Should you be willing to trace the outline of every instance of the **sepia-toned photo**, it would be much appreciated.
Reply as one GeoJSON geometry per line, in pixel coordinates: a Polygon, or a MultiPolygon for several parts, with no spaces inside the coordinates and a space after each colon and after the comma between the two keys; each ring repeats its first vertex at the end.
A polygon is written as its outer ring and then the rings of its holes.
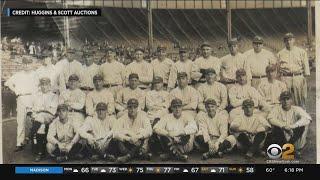
{"type": "Polygon", "coordinates": [[[55,164],[59,163],[82,164],[168,164],[245,164],[288,163],[313,164],[317,163],[316,136],[316,85],[315,0],[257,0],[253,1],[217,0],[1,0],[1,55],[2,142],[3,164],[55,164]],[[99,9],[102,16],[8,16],[9,10],[18,8],[49,9],[99,9]]]}

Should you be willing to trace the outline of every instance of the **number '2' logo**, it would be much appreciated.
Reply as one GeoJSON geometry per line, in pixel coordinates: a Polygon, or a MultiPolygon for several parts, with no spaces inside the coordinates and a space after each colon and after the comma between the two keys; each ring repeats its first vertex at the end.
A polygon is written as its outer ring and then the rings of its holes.
{"type": "Polygon", "coordinates": [[[293,160],[294,158],[294,145],[292,144],[287,143],[282,146],[282,148],[277,144],[271,144],[267,149],[267,154],[270,159],[279,159],[280,157],[284,160],[293,160]]]}

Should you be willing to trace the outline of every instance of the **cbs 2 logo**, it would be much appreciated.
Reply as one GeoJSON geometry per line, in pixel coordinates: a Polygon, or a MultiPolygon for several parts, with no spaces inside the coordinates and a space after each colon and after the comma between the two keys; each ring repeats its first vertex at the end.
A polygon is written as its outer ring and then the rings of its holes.
{"type": "Polygon", "coordinates": [[[285,160],[290,160],[294,159],[294,153],[293,155],[294,149],[294,145],[292,144],[287,143],[282,146],[282,148],[277,144],[271,144],[267,149],[267,154],[270,159],[279,159],[280,157],[285,160]]]}

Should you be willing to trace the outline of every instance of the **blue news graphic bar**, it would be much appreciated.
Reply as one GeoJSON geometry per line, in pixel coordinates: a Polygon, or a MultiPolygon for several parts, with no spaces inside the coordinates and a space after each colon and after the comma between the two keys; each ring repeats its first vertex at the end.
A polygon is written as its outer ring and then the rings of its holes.
{"type": "Polygon", "coordinates": [[[10,8],[7,8],[6,14],[8,15],[6,16],[10,16],[10,8]]]}
{"type": "Polygon", "coordinates": [[[63,167],[15,167],[15,174],[63,174],[63,167]]]}

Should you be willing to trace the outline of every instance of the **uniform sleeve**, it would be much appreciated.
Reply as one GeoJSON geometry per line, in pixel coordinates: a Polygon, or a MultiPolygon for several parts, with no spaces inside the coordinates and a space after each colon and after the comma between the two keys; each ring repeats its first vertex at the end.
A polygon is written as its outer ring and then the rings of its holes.
{"type": "Polygon", "coordinates": [[[246,72],[248,83],[250,83],[252,79],[252,76],[250,63],[248,58],[244,60],[244,67],[243,67],[246,72]]]}
{"type": "Polygon", "coordinates": [[[301,54],[301,58],[303,63],[304,73],[304,75],[309,76],[310,74],[309,62],[308,58],[307,53],[306,51],[302,50],[301,54]]]}
{"type": "Polygon", "coordinates": [[[235,131],[233,132],[238,132],[241,125],[241,119],[242,118],[238,117],[236,118],[231,122],[230,126],[230,130],[235,131]]]}
{"type": "Polygon", "coordinates": [[[139,76],[140,81],[144,83],[151,83],[153,79],[153,68],[151,64],[150,63],[146,63],[147,68],[145,69],[147,69],[145,73],[144,71],[143,73],[145,75],[140,78],[139,76]]]}
{"type": "Polygon", "coordinates": [[[93,116],[95,114],[94,109],[94,105],[91,93],[89,93],[86,98],[85,106],[86,108],[86,112],[88,116],[93,116]]]}
{"type": "Polygon", "coordinates": [[[49,100],[50,104],[49,109],[48,111],[54,115],[56,113],[58,104],[58,96],[54,94],[53,96],[52,94],[52,98],[53,99],[49,100]]]}
{"type": "Polygon", "coordinates": [[[109,92],[105,95],[107,95],[107,106],[108,114],[110,115],[114,114],[115,110],[115,103],[113,94],[110,92],[109,92]]]}
{"type": "Polygon", "coordinates": [[[285,126],[285,123],[280,120],[282,119],[279,119],[278,114],[278,107],[275,107],[269,114],[267,117],[268,122],[272,125],[275,126],[282,128],[285,126]]]}
{"type": "Polygon", "coordinates": [[[55,137],[57,133],[56,122],[54,122],[50,124],[49,127],[47,135],[47,141],[50,143],[55,145],[59,143],[59,142],[55,137]]]}
{"type": "Polygon", "coordinates": [[[300,107],[296,107],[295,113],[296,117],[297,115],[298,121],[294,123],[292,127],[295,128],[305,126],[309,124],[310,124],[310,123],[312,119],[310,115],[301,108],[300,107]]]}
{"type": "Polygon", "coordinates": [[[170,72],[168,82],[168,88],[170,89],[174,89],[176,84],[177,78],[177,71],[176,66],[177,65],[173,64],[170,70],[170,72]]]}
{"type": "Polygon", "coordinates": [[[122,81],[122,86],[125,87],[126,85],[126,70],[124,69],[126,69],[124,65],[120,63],[120,67],[119,65],[120,69],[120,73],[122,81]]]}
{"type": "Polygon", "coordinates": [[[113,138],[117,139],[121,141],[123,141],[124,137],[124,134],[125,132],[123,128],[123,124],[124,122],[122,118],[119,119],[113,123],[112,127],[113,131],[113,138]]]}
{"type": "Polygon", "coordinates": [[[92,131],[92,127],[91,126],[90,121],[92,121],[92,119],[93,118],[89,117],[87,118],[86,118],[85,122],[84,122],[79,131],[79,135],[83,138],[87,140],[89,139],[93,139],[94,138],[93,135],[88,133],[88,131],[92,131]]]}
{"type": "Polygon", "coordinates": [[[142,119],[143,117],[142,122],[143,120],[143,126],[139,131],[138,133],[142,136],[143,139],[145,139],[151,136],[152,134],[152,129],[150,121],[147,116],[143,116],[142,119]]]}
{"type": "Polygon", "coordinates": [[[117,95],[116,100],[116,104],[115,106],[117,107],[115,107],[118,111],[122,111],[126,109],[125,106],[125,104],[123,102],[124,89],[122,89],[122,91],[121,89],[119,93],[117,93],[116,97],[117,95]]]}
{"type": "Polygon", "coordinates": [[[188,117],[186,126],[184,127],[184,131],[186,135],[188,135],[195,134],[198,130],[197,124],[196,123],[192,117],[190,117],[192,116],[188,117]]]}
{"type": "Polygon", "coordinates": [[[168,135],[168,131],[166,129],[167,120],[167,116],[164,117],[160,119],[161,120],[157,122],[153,128],[153,130],[156,134],[160,135],[164,135],[164,136],[168,135]]]}
{"type": "Polygon", "coordinates": [[[210,140],[210,138],[207,125],[206,121],[204,117],[203,113],[199,113],[196,117],[196,119],[195,117],[197,124],[198,122],[198,133],[196,134],[201,135],[202,135],[204,139],[205,143],[206,142],[210,140]]]}
{"type": "Polygon", "coordinates": [[[222,84],[221,87],[220,93],[221,97],[220,96],[221,100],[221,103],[219,108],[221,109],[225,109],[227,107],[228,103],[228,92],[226,86],[222,84]]]}
{"type": "Polygon", "coordinates": [[[229,116],[227,112],[224,111],[224,112],[220,114],[221,117],[219,121],[220,122],[219,124],[219,128],[220,136],[217,141],[221,143],[222,142],[223,142],[228,135],[228,120],[229,116]]]}
{"type": "Polygon", "coordinates": [[[15,95],[19,95],[19,94],[16,89],[16,84],[15,83],[17,78],[17,74],[15,74],[9,78],[5,83],[5,86],[10,87],[8,88],[17,94],[15,95]]]}

